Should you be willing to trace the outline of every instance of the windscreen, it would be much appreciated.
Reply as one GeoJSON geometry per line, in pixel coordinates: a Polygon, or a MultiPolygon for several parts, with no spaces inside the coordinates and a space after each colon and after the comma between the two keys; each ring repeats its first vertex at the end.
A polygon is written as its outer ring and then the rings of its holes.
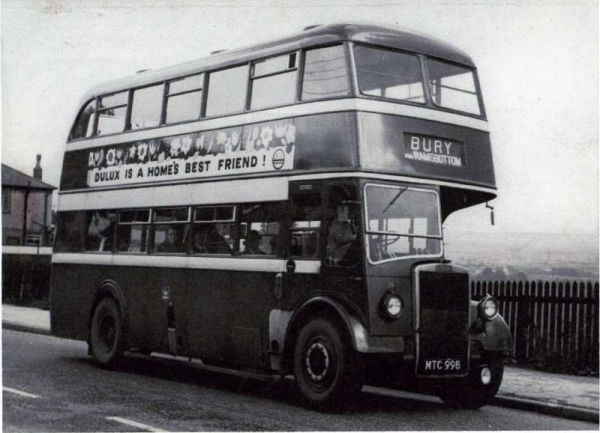
{"type": "Polygon", "coordinates": [[[374,185],[370,184],[365,187],[366,210],[367,216],[366,221],[370,262],[379,262],[417,256],[437,256],[441,255],[442,240],[441,233],[438,195],[433,191],[386,185],[374,185]]]}

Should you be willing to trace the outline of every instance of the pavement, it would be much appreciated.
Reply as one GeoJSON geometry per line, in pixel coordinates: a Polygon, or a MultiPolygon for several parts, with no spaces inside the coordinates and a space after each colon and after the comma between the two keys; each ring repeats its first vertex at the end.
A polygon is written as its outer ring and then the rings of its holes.
{"type": "MultiPolygon", "coordinates": [[[[598,423],[600,395],[599,379],[595,377],[590,377],[549,373],[510,365],[506,365],[502,384],[493,404],[501,406],[544,413],[550,415],[598,423]]],[[[47,335],[51,335],[49,311],[40,309],[2,304],[2,328],[47,335]]]]}

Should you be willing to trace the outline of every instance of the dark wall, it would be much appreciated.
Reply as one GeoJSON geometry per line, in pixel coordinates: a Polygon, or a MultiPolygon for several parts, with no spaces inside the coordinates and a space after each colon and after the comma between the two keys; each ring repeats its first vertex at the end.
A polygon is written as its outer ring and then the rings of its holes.
{"type": "Polygon", "coordinates": [[[42,307],[47,307],[50,277],[50,255],[42,255],[2,254],[2,302],[27,305],[34,305],[42,307]]]}

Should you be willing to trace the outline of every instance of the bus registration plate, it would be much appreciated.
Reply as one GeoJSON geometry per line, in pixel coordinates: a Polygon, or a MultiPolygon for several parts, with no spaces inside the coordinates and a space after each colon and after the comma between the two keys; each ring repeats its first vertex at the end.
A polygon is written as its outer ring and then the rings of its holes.
{"type": "Polygon", "coordinates": [[[461,372],[463,369],[463,361],[460,359],[432,359],[428,360],[423,360],[423,371],[426,373],[451,372],[461,372]]]}

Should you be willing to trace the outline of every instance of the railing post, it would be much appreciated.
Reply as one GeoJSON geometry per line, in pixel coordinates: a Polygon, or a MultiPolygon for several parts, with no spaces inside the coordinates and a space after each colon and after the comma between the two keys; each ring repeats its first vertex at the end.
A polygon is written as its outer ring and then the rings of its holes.
{"type": "Polygon", "coordinates": [[[527,360],[527,343],[528,329],[530,325],[529,309],[529,304],[530,300],[526,288],[527,285],[519,284],[517,297],[518,296],[517,319],[515,331],[515,358],[518,363],[525,363],[527,360]]]}

